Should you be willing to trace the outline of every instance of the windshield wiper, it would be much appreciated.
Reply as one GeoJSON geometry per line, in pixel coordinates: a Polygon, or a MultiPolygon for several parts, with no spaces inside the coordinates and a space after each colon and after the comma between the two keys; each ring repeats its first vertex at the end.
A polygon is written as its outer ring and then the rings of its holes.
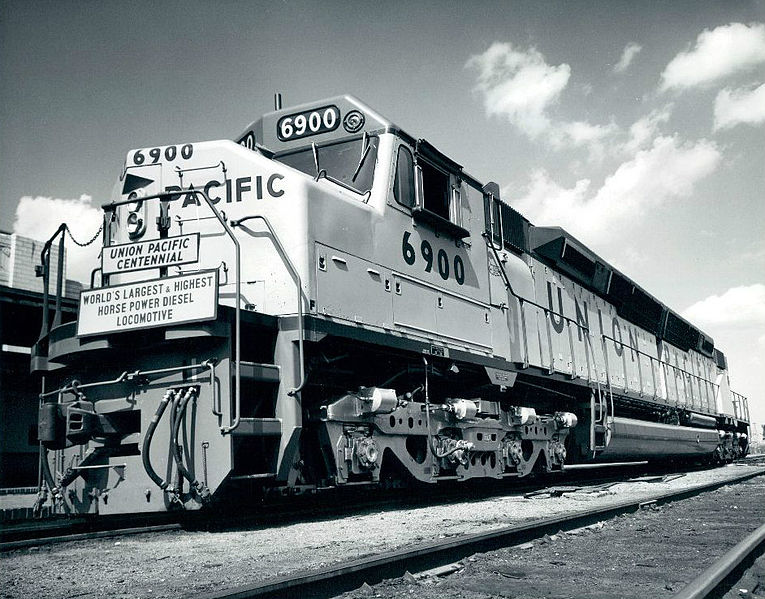
{"type": "Polygon", "coordinates": [[[312,142],[312,150],[314,162],[316,170],[316,173],[317,181],[319,177],[321,172],[319,167],[319,163],[318,150],[316,145],[315,142],[312,142]]]}
{"type": "Polygon", "coordinates": [[[370,150],[371,146],[368,139],[366,130],[363,134],[362,143],[362,152],[358,163],[354,172],[352,176],[351,181],[355,181],[366,158],[370,150]]]}

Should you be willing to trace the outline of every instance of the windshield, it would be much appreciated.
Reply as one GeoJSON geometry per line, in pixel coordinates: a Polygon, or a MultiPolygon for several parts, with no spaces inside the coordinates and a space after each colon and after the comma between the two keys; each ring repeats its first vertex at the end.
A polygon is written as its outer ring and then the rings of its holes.
{"type": "Polygon", "coordinates": [[[366,137],[302,149],[292,153],[274,156],[274,159],[315,177],[321,170],[327,178],[350,188],[359,193],[365,193],[371,190],[377,156],[378,136],[368,136],[366,137]]]}

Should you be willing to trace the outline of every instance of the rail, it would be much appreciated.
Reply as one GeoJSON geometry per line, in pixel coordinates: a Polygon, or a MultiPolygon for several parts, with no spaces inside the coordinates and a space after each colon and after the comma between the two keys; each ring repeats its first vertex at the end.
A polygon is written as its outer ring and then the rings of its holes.
{"type": "Polygon", "coordinates": [[[307,569],[259,581],[196,595],[197,599],[233,599],[277,597],[334,597],[342,593],[357,589],[364,584],[377,584],[383,580],[403,576],[405,572],[416,573],[457,561],[471,555],[500,549],[564,530],[570,530],[636,511],[647,504],[658,505],[695,496],[704,492],[763,475],[763,469],[724,480],[700,484],[688,488],[666,492],[650,498],[625,499],[609,506],[584,509],[572,514],[550,517],[491,530],[427,542],[405,548],[350,560],[346,559],[319,568],[307,569]]]}
{"type": "Polygon", "coordinates": [[[672,599],[702,599],[720,596],[724,593],[723,584],[729,577],[755,556],[765,545],[765,523],[731,549],[704,571],[692,582],[675,595],[672,599]]]}

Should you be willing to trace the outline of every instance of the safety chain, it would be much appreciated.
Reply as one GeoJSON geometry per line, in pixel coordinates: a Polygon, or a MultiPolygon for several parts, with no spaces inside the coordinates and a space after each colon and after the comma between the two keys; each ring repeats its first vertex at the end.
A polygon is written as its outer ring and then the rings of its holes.
{"type": "Polygon", "coordinates": [[[103,230],[104,225],[102,220],[101,225],[98,230],[92,238],[88,242],[82,243],[78,242],[73,236],[68,225],[66,225],[66,231],[69,237],[73,243],[80,247],[85,247],[91,245],[99,236],[103,230]]]}

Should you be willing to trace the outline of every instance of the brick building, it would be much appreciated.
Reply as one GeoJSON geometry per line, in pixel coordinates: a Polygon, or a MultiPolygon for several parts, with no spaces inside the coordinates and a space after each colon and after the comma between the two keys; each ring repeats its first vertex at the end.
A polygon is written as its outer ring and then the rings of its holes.
{"type": "MultiPolygon", "coordinates": [[[[38,459],[38,446],[36,438],[38,399],[40,388],[39,377],[30,375],[30,349],[38,339],[42,323],[43,287],[42,279],[35,276],[35,265],[40,264],[40,256],[44,243],[14,234],[0,231],[0,488],[37,485],[38,459]]],[[[66,279],[66,260],[64,269],[65,291],[62,303],[63,321],[74,320],[81,284],[66,279]]],[[[57,281],[58,243],[51,250],[50,306],[53,310],[57,281]]]]}

